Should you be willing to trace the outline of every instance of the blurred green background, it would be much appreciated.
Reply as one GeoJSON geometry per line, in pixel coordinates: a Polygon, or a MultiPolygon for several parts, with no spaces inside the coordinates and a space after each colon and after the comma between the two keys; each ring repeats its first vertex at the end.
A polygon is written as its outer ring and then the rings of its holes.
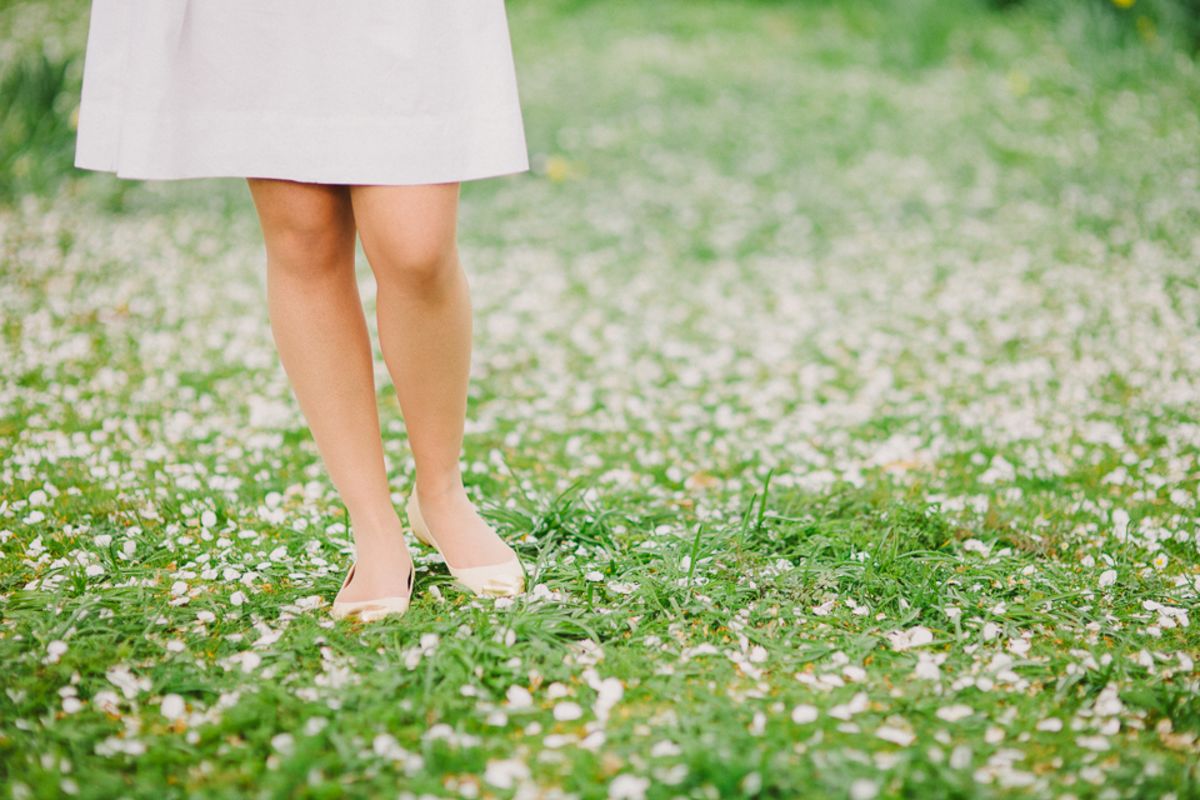
{"type": "MultiPolygon", "coordinates": [[[[1081,69],[1110,88],[1122,82],[1146,82],[1174,69],[1175,57],[1194,56],[1200,45],[1200,0],[818,0],[711,0],[686,4],[712,6],[714,23],[769,7],[804,27],[809,24],[841,33],[816,55],[827,62],[854,64],[914,75],[949,62],[968,62],[1004,70],[1018,69],[1022,48],[1007,46],[997,29],[1019,37],[1039,37],[1062,48],[1076,71],[1081,69]]],[[[73,167],[75,125],[87,31],[88,3],[83,0],[26,1],[0,0],[0,203],[12,203],[23,195],[62,191],[95,193],[114,210],[119,210],[140,185],[83,173],[73,167]]],[[[567,18],[639,14],[638,24],[654,26],[678,35],[678,26],[695,25],[695,14],[677,14],[678,5],[582,0],[510,0],[509,7],[519,69],[523,54],[537,47],[540,30],[567,18]]],[[[787,74],[775,74],[766,79],[786,82],[787,74]]]]}

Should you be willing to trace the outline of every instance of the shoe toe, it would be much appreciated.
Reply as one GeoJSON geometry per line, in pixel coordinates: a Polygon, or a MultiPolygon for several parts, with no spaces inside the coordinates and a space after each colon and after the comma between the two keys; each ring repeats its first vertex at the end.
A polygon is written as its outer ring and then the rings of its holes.
{"type": "Polygon", "coordinates": [[[474,580],[470,580],[469,587],[478,594],[497,597],[520,595],[524,590],[525,584],[525,576],[519,561],[514,561],[500,569],[490,567],[485,574],[473,576],[474,580]]]}
{"type": "Polygon", "coordinates": [[[337,619],[356,617],[363,622],[375,621],[391,615],[402,615],[408,610],[410,598],[404,597],[389,598],[355,603],[335,604],[331,615],[337,619]]]}

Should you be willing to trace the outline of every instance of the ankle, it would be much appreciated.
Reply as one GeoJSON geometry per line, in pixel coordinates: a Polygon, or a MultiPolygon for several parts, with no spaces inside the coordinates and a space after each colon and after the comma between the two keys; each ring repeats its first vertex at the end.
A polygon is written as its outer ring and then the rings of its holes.
{"type": "Polygon", "coordinates": [[[434,502],[459,496],[465,495],[465,487],[461,479],[461,475],[456,475],[445,478],[429,479],[417,478],[416,491],[420,502],[428,501],[434,502]]]}
{"type": "Polygon", "coordinates": [[[354,559],[358,564],[358,570],[365,576],[385,574],[399,567],[412,563],[412,557],[407,545],[401,536],[397,535],[390,540],[379,538],[355,540],[355,554],[354,559]]]}
{"type": "Polygon", "coordinates": [[[357,517],[352,517],[350,521],[350,529],[355,541],[370,543],[390,539],[403,530],[403,522],[393,508],[389,513],[357,517]]]}

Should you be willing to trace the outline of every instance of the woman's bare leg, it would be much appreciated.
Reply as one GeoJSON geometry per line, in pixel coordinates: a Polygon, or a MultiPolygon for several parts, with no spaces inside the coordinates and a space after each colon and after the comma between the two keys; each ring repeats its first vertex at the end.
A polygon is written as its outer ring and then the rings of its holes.
{"type": "Polygon", "coordinates": [[[465,493],[459,463],[463,440],[471,352],[472,322],[468,280],[457,255],[456,238],[458,183],[419,186],[352,186],[350,190],[354,216],[366,255],[377,280],[377,319],[382,353],[396,388],[415,461],[417,491],[422,514],[451,565],[460,568],[501,563],[515,554],[477,512],[465,493]]]}
{"type": "Polygon", "coordinates": [[[355,227],[348,187],[253,178],[247,179],[259,217],[267,252],[268,310],[273,336],[286,372],[328,472],[348,510],[357,552],[357,567],[353,581],[338,598],[344,602],[406,594],[411,561],[403,537],[403,526],[389,495],[375,392],[370,340],[355,276],[355,227]]]}

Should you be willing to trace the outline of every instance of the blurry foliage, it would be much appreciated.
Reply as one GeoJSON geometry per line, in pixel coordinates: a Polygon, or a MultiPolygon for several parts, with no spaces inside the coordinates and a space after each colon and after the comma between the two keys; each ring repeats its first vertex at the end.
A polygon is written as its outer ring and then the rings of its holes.
{"type": "Polygon", "coordinates": [[[1010,0],[1010,5],[1042,6],[1044,15],[1058,17],[1063,23],[1067,35],[1100,49],[1117,46],[1157,44],[1162,39],[1170,46],[1180,47],[1196,54],[1200,49],[1200,0],[1010,0]]]}
{"type": "MultiPolygon", "coordinates": [[[[1038,24],[1052,26],[1059,41],[1080,61],[1099,70],[1107,69],[1106,51],[1133,47],[1165,49],[1180,47],[1194,55],[1200,48],[1200,0],[909,0],[708,0],[712,2],[775,7],[797,13],[837,11],[849,31],[874,45],[871,51],[884,65],[900,70],[917,70],[937,65],[955,56],[971,55],[977,44],[981,15],[1027,15],[1038,24]]],[[[83,0],[0,0],[0,203],[10,203],[26,194],[48,193],[60,187],[64,179],[88,177],[74,167],[75,132],[85,36],[80,35],[89,4],[83,0]],[[47,39],[29,33],[42,18],[53,24],[69,18],[77,23],[58,47],[47,47],[47,39]]],[[[508,0],[512,6],[537,7],[541,12],[567,14],[602,0],[508,0]]],[[[126,189],[117,185],[108,192],[111,203],[119,208],[126,189]]]]}
{"type": "Polygon", "coordinates": [[[48,189],[73,163],[74,137],[73,121],[76,105],[76,87],[69,78],[71,61],[76,57],[54,58],[41,51],[24,52],[5,68],[0,77],[0,158],[0,201],[11,202],[22,194],[48,189]]]}

